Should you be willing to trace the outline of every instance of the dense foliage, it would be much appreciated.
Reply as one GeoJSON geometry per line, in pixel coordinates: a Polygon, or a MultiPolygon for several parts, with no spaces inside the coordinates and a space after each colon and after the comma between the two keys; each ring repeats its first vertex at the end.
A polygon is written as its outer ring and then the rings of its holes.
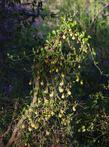
{"type": "MultiPolygon", "coordinates": [[[[56,146],[93,147],[107,147],[109,144],[109,107],[108,109],[109,101],[109,55],[108,46],[109,45],[108,38],[109,31],[108,6],[109,8],[108,0],[103,1],[101,0],[75,0],[46,1],[43,6],[38,8],[39,1],[32,1],[31,8],[22,7],[22,1],[16,0],[9,0],[5,2],[5,9],[1,9],[0,18],[0,40],[3,39],[0,43],[0,108],[0,147],[5,146],[9,147],[12,146],[56,146]]],[[[1,0],[0,4],[4,4],[1,0]]]]}
{"type": "Polygon", "coordinates": [[[36,144],[39,143],[43,145],[46,144],[53,144],[57,143],[62,144],[69,144],[71,138],[73,138],[75,134],[74,130],[75,130],[74,126],[75,122],[73,118],[76,114],[76,108],[78,107],[79,99],[77,95],[79,96],[79,93],[84,83],[84,82],[81,78],[81,68],[83,68],[90,57],[90,51],[88,47],[88,43],[87,42],[88,38],[86,38],[84,32],[78,32],[77,27],[75,21],[74,23],[70,22],[64,22],[60,27],[60,29],[52,32],[52,35],[50,35],[44,47],[37,51],[36,56],[35,75],[38,80],[39,84],[36,85],[34,91],[35,93],[37,88],[36,102],[29,109],[26,113],[27,118],[24,125],[22,127],[26,129],[25,132],[32,132],[27,135],[31,136],[32,143],[36,144]],[[35,131],[37,131],[37,137],[33,138],[35,131]],[[74,89],[78,87],[78,94],[74,89]]]}

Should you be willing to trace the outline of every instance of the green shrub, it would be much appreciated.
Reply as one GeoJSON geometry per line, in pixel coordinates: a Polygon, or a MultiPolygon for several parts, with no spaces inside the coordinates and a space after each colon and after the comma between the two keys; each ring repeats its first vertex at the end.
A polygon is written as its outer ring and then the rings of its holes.
{"type": "MultiPolygon", "coordinates": [[[[96,50],[97,56],[97,61],[98,61],[101,68],[104,72],[105,73],[109,73],[108,67],[109,65],[109,55],[108,57],[109,51],[108,47],[109,45],[108,37],[109,35],[109,19],[108,15],[109,11],[108,6],[109,1],[107,0],[104,1],[100,0],[75,0],[62,0],[60,5],[58,5],[57,9],[60,10],[59,15],[62,16],[66,16],[66,18],[72,18],[73,21],[76,20],[80,26],[82,30],[86,31],[89,36],[90,34],[91,38],[92,38],[90,44],[91,42],[92,47],[96,50]]],[[[55,5],[57,5],[57,3],[53,1],[52,3],[55,5]]]]}
{"type": "MultiPolygon", "coordinates": [[[[84,82],[81,76],[81,73],[88,62],[92,62],[91,59],[91,54],[90,48],[88,42],[89,37],[83,32],[78,31],[78,26],[76,22],[62,20],[64,21],[58,30],[54,30],[47,40],[45,44],[44,48],[39,49],[36,54],[36,59],[34,71],[36,81],[39,82],[35,85],[34,92],[34,100],[33,98],[34,103],[31,104],[25,112],[26,118],[24,122],[21,127],[22,133],[22,137],[18,144],[27,143],[25,144],[38,145],[36,144],[43,145],[49,145],[62,144],[67,145],[72,144],[70,145],[80,144],[76,137],[78,135],[76,131],[78,125],[77,124],[80,120],[80,118],[77,119],[81,112],[79,112],[81,107],[80,106],[81,102],[80,102],[78,97],[83,96],[82,88],[85,83],[84,82]]],[[[85,126],[78,126],[83,128],[85,126]]],[[[83,131],[84,133],[84,128],[83,131]]]]}

